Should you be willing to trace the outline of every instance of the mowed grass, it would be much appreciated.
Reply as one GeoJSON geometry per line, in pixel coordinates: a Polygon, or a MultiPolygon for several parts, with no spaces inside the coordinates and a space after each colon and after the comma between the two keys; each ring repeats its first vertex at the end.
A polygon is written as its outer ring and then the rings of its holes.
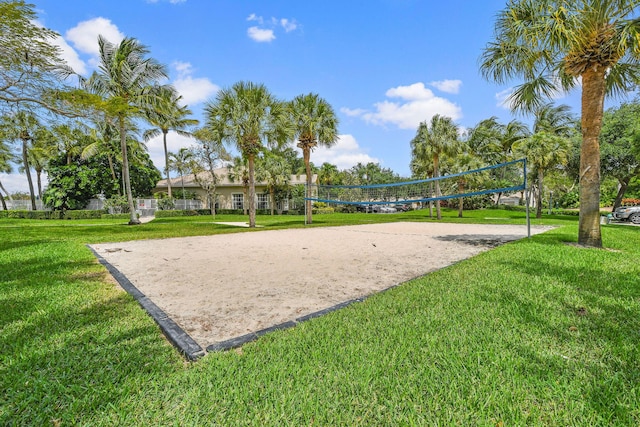
{"type": "MultiPolygon", "coordinates": [[[[370,298],[359,303],[288,330],[272,333],[235,351],[209,354],[195,363],[185,362],[133,299],[119,289],[84,244],[89,243],[248,231],[214,224],[210,217],[160,219],[134,228],[117,221],[0,221],[0,425],[377,425],[482,425],[493,426],[640,425],[640,227],[610,225],[602,227],[606,250],[584,249],[565,243],[577,241],[577,217],[545,217],[532,223],[560,225],[552,231],[505,245],[370,298]]],[[[423,211],[386,215],[363,214],[314,216],[314,227],[400,220],[430,221],[423,211]]],[[[524,223],[523,213],[495,210],[467,212],[462,220],[446,210],[444,222],[524,223]]],[[[302,216],[260,216],[257,223],[265,229],[303,227],[302,216]]],[[[246,217],[217,216],[216,221],[247,221],[246,217]]]]}

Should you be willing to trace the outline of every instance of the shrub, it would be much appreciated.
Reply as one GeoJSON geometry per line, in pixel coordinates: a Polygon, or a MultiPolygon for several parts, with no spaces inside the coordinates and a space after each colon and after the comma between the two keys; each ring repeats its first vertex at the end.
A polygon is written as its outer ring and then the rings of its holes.
{"type": "Polygon", "coordinates": [[[167,198],[162,198],[158,199],[157,205],[159,210],[171,210],[175,209],[175,201],[173,198],[165,197],[167,198]]]}
{"type": "Polygon", "coordinates": [[[115,214],[121,214],[129,212],[129,206],[128,201],[126,196],[115,195],[110,198],[105,200],[104,204],[104,208],[109,212],[115,214]]]}
{"type": "Polygon", "coordinates": [[[640,206],[640,199],[632,198],[623,198],[621,204],[624,206],[640,206]]]}

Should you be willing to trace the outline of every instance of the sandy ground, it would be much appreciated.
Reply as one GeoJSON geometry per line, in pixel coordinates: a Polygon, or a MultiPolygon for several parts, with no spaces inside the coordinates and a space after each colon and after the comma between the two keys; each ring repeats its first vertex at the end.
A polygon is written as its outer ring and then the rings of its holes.
{"type": "MultiPolygon", "coordinates": [[[[164,311],[203,347],[301,317],[352,299],[369,295],[446,266],[506,242],[526,237],[526,226],[428,223],[391,223],[336,227],[262,231],[221,235],[98,244],[91,247],[128,278],[136,287],[164,311]]],[[[549,227],[532,227],[532,234],[544,231],[549,227]]]]}

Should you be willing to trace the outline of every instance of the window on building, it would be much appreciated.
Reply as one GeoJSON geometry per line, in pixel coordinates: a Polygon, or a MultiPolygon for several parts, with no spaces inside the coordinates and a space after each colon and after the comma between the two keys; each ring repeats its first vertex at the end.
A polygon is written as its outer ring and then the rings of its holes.
{"type": "Polygon", "coordinates": [[[257,194],[257,209],[269,209],[269,194],[261,193],[262,194],[257,194]]]}
{"type": "Polygon", "coordinates": [[[244,209],[244,194],[240,193],[238,194],[232,194],[232,207],[233,209],[242,210],[244,209]]]}

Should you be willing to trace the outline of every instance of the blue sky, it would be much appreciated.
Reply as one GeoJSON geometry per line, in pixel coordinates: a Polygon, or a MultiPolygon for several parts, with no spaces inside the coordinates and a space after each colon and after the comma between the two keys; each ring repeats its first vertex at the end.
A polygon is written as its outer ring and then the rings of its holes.
{"type": "MultiPolygon", "coordinates": [[[[98,33],[115,43],[125,36],[136,38],[150,49],[150,55],[168,66],[170,78],[198,119],[202,120],[202,110],[206,102],[214,98],[217,90],[243,80],[265,84],[274,95],[284,100],[311,92],[317,93],[333,106],[339,118],[340,143],[330,149],[319,148],[310,157],[317,166],[326,160],[345,170],[358,162],[377,162],[403,176],[409,176],[410,142],[420,121],[429,120],[435,114],[450,116],[462,128],[472,127],[481,120],[496,115],[503,123],[515,118],[501,102],[511,87],[485,81],[479,73],[478,62],[483,48],[492,38],[495,16],[506,5],[506,0],[341,0],[306,1],[278,0],[33,0],[41,24],[60,33],[58,41],[69,64],[79,73],[89,75],[96,63],[98,33]]],[[[0,178],[10,192],[27,190],[26,177],[15,174],[0,178]]],[[[158,138],[147,144],[156,166],[162,168],[162,142],[158,138]]],[[[171,152],[192,144],[189,140],[170,133],[168,139],[171,152]]],[[[578,115],[578,93],[556,101],[569,104],[578,115]]]]}

